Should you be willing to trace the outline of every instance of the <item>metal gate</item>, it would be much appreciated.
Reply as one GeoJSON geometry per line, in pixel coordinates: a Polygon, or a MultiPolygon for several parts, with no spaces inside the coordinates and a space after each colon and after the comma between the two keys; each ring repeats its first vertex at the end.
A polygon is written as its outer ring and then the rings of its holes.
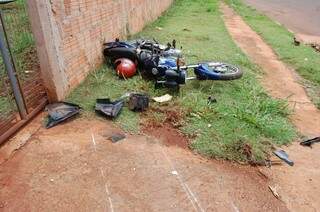
{"type": "Polygon", "coordinates": [[[27,11],[26,6],[26,0],[17,0],[13,2],[8,0],[0,1],[0,48],[1,52],[0,67],[0,144],[6,140],[29,120],[45,107],[47,100],[47,96],[40,75],[40,67],[37,55],[34,38],[32,33],[27,11]]]}

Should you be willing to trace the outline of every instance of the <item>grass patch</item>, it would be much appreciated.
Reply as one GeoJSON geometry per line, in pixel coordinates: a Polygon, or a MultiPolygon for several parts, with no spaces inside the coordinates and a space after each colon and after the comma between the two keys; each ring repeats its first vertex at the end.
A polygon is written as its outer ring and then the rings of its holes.
{"type": "Polygon", "coordinates": [[[238,14],[242,16],[247,23],[272,47],[277,54],[281,60],[295,68],[296,71],[306,80],[304,83],[308,88],[309,94],[314,101],[316,105],[320,108],[320,56],[315,50],[308,46],[304,45],[297,46],[293,45],[294,34],[290,32],[285,28],[253,8],[246,5],[240,0],[225,0],[228,4],[234,8],[238,14]]]}
{"type": "MultiPolygon", "coordinates": [[[[195,138],[191,145],[192,149],[206,156],[245,162],[261,162],[267,157],[274,145],[288,144],[296,135],[294,129],[287,119],[288,111],[286,102],[270,98],[258,83],[256,77],[259,71],[248,59],[234,43],[227,32],[220,14],[217,0],[177,0],[169,11],[156,21],[148,26],[140,33],[132,37],[155,38],[163,43],[174,39],[178,39],[178,45],[183,45],[187,62],[204,61],[223,61],[237,65],[245,69],[245,76],[240,80],[227,82],[207,81],[203,82],[193,81],[181,88],[180,93],[176,94],[172,103],[181,107],[186,113],[185,124],[181,129],[185,134],[195,138]],[[208,96],[214,96],[218,102],[210,105],[206,104],[208,96]]],[[[165,94],[168,90],[155,90],[152,82],[143,80],[139,75],[127,81],[120,81],[112,69],[105,66],[89,76],[84,83],[71,94],[68,100],[82,105],[86,111],[92,111],[96,98],[107,97],[117,98],[129,91],[144,91],[153,96],[165,94]]],[[[140,118],[138,114],[130,112],[125,109],[116,122],[128,130],[138,131],[140,118]]],[[[86,112],[90,116],[92,112],[86,112]]]]}
{"type": "MultiPolygon", "coordinates": [[[[38,66],[38,62],[34,38],[31,30],[31,26],[27,11],[26,0],[18,0],[12,3],[5,5],[0,6],[3,11],[3,14],[6,31],[11,51],[15,60],[17,71],[19,75],[19,79],[23,81],[26,77],[25,70],[32,70],[36,66],[38,66]]],[[[0,64],[0,68],[4,69],[3,63],[1,60],[0,64]]]]}
{"type": "MultiPolygon", "coordinates": [[[[138,92],[142,91],[150,93],[152,90],[152,84],[143,80],[141,76],[137,76],[129,80],[119,80],[114,71],[106,66],[103,66],[101,69],[89,75],[87,79],[68,97],[68,101],[78,104],[82,106],[85,112],[85,116],[89,117],[93,115],[92,111],[94,111],[95,100],[98,98],[107,98],[116,99],[128,92],[138,92]]],[[[115,121],[125,130],[129,132],[139,132],[139,114],[131,112],[125,107],[121,114],[115,121]]]]}
{"type": "Polygon", "coordinates": [[[4,96],[0,96],[0,118],[3,117],[5,117],[12,112],[13,109],[11,104],[10,103],[9,97],[4,96]]]}
{"type": "MultiPolygon", "coordinates": [[[[35,44],[34,38],[32,33],[29,18],[26,9],[26,0],[18,0],[13,3],[8,4],[0,6],[0,8],[3,12],[3,16],[7,35],[10,46],[11,51],[15,60],[18,76],[19,79],[22,84],[27,77],[26,71],[33,71],[35,67],[38,68],[38,61],[35,44]]],[[[7,73],[4,66],[2,58],[0,58],[0,110],[1,116],[6,116],[16,109],[12,106],[11,102],[12,97],[7,93],[7,90],[10,89],[10,85],[7,79],[7,73]]]]}

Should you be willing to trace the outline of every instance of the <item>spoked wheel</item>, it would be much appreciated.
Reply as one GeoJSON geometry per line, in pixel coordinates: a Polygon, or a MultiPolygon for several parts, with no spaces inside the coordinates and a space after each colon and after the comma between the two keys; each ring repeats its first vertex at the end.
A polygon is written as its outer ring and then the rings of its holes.
{"type": "Polygon", "coordinates": [[[195,72],[199,79],[212,80],[233,80],[241,78],[243,75],[243,71],[237,67],[229,64],[217,62],[208,62],[204,63],[201,63],[199,67],[195,69],[195,72]]]}

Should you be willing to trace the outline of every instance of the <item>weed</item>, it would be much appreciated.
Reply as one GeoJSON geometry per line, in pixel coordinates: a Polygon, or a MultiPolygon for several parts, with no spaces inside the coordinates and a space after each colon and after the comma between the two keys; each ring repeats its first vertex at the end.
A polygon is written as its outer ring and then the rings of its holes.
{"type": "Polygon", "coordinates": [[[11,103],[10,105],[10,101],[9,97],[5,96],[0,96],[0,119],[3,118],[4,118],[13,110],[12,105],[11,103]]]}
{"type": "MultiPolygon", "coordinates": [[[[237,161],[250,162],[261,162],[267,157],[274,145],[281,145],[290,143],[296,135],[295,130],[287,119],[288,111],[286,102],[273,99],[267,95],[258,82],[256,77],[261,72],[258,67],[252,64],[248,59],[234,43],[226,30],[218,8],[218,0],[176,0],[172,8],[156,21],[148,26],[140,33],[132,37],[155,38],[161,42],[165,43],[175,38],[183,48],[188,63],[199,61],[223,61],[240,66],[246,73],[241,80],[227,82],[209,81],[190,81],[183,87],[178,94],[173,93],[174,97],[172,104],[179,105],[184,113],[184,120],[178,123],[182,132],[194,139],[190,147],[200,153],[209,157],[214,157],[237,161]],[[218,102],[208,105],[208,96],[214,96],[218,102]],[[163,27],[161,31],[157,30],[159,26],[163,27]]],[[[129,91],[140,91],[147,92],[151,96],[157,96],[165,94],[168,90],[154,90],[153,82],[143,80],[139,75],[129,80],[119,80],[112,69],[105,66],[89,76],[85,82],[71,94],[68,100],[81,104],[87,111],[92,111],[96,98],[106,97],[117,98],[129,91]]],[[[132,113],[125,109],[116,122],[128,130],[138,131],[140,118],[136,113],[132,113]]],[[[163,113],[151,111],[153,120],[165,121],[163,113]]],[[[155,104],[151,107],[160,107],[155,104]]]]}
{"type": "MultiPolygon", "coordinates": [[[[27,15],[26,6],[26,0],[18,0],[13,3],[6,5],[2,5],[1,8],[3,11],[3,16],[7,35],[10,46],[10,49],[14,57],[18,76],[22,84],[26,76],[25,70],[29,70],[39,63],[38,62],[35,47],[35,42],[31,30],[29,19],[27,15]]],[[[1,57],[0,62],[0,116],[7,116],[11,111],[15,110],[12,105],[12,98],[7,91],[10,87],[6,76],[7,74],[5,70],[3,62],[1,57]]]]}
{"type": "Polygon", "coordinates": [[[320,95],[319,91],[320,83],[320,63],[319,54],[315,50],[310,47],[305,45],[295,46],[293,43],[294,38],[294,34],[290,32],[284,27],[273,21],[266,16],[260,13],[254,9],[250,7],[245,5],[241,0],[225,0],[229,5],[233,7],[256,32],[272,47],[277,54],[281,60],[295,68],[295,70],[306,80],[302,80],[307,87],[308,94],[310,95],[316,105],[320,108],[320,95]]]}

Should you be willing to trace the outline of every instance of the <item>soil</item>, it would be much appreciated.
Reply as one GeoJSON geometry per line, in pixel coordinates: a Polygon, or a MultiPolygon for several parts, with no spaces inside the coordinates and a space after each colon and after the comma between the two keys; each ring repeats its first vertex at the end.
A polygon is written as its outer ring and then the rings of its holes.
{"type": "MultiPolygon", "coordinates": [[[[144,132],[151,136],[126,134],[126,139],[113,144],[108,138],[115,133],[124,133],[109,121],[76,119],[48,130],[35,125],[36,132],[27,136],[17,150],[11,143],[9,149],[15,149],[14,154],[10,155],[5,151],[0,151],[0,157],[3,162],[0,166],[0,211],[200,211],[279,211],[298,210],[315,211],[320,207],[317,198],[320,194],[319,182],[319,168],[318,145],[311,149],[304,148],[294,145],[286,149],[297,164],[292,168],[285,165],[264,169],[239,165],[221,161],[205,159],[187,150],[188,139],[181,135],[178,129],[181,125],[183,113],[176,109],[156,111],[164,116],[160,123],[151,116],[146,116],[144,132]],[[276,198],[269,188],[270,184],[279,194],[281,199],[276,198]],[[311,157],[313,163],[309,162],[311,157]]],[[[234,36],[237,42],[258,46],[264,44],[254,32],[246,27],[245,23],[228,8],[224,7],[227,26],[235,32],[240,31],[243,35],[239,42],[240,35],[234,36]],[[249,43],[249,38],[257,43],[249,43]]],[[[303,133],[303,123],[310,127],[314,123],[313,129],[304,133],[308,134],[316,133],[317,115],[313,113],[314,117],[310,123],[303,120],[304,116],[293,116],[303,133]]],[[[275,58],[271,58],[273,51],[264,47],[257,52],[253,52],[254,48],[249,48],[248,54],[260,54],[260,61],[267,59],[276,63],[281,63],[275,58]],[[260,50],[266,50],[267,58],[262,57],[260,50]]],[[[285,83],[293,86],[293,91],[299,91],[298,100],[308,101],[307,95],[294,85],[295,73],[291,71],[285,83]]],[[[270,92],[280,98],[286,93],[278,90],[278,80],[282,79],[282,74],[269,79],[274,81],[275,86],[270,87],[270,92]]],[[[308,109],[312,105],[309,99],[308,104],[297,104],[298,108],[307,105],[308,109]]],[[[275,66],[272,70],[277,70],[281,67],[275,66]]],[[[302,112],[305,108],[294,111],[302,112]]],[[[289,70],[284,66],[283,72],[289,70]]],[[[271,86],[265,82],[266,87],[271,86]]],[[[19,134],[17,140],[21,140],[19,134]]]]}
{"type": "MultiPolygon", "coordinates": [[[[275,98],[287,99],[293,112],[290,118],[302,135],[312,138],[318,136],[320,132],[320,112],[313,104],[309,98],[303,86],[299,83],[300,79],[293,69],[289,68],[279,60],[277,56],[271,48],[262,39],[259,35],[255,32],[229,7],[223,4],[222,7],[225,22],[230,34],[237,44],[249,57],[253,61],[265,71],[261,81],[266,90],[275,98]]],[[[295,167],[281,166],[274,166],[270,169],[261,169],[279,188],[279,193],[289,209],[293,211],[317,211],[320,207],[320,202],[317,200],[320,195],[320,183],[315,180],[320,178],[320,158],[318,157],[320,149],[320,145],[315,145],[313,149],[305,148],[294,142],[291,146],[284,148],[291,158],[295,163],[295,167]]]]}
{"type": "Polygon", "coordinates": [[[162,124],[164,125],[146,128],[143,129],[143,132],[148,135],[152,136],[159,139],[162,143],[168,146],[175,146],[186,149],[188,148],[189,142],[188,138],[187,138],[178,130],[172,127],[171,125],[167,124],[162,124]]]}
{"type": "Polygon", "coordinates": [[[179,127],[181,127],[185,115],[183,111],[179,107],[175,106],[170,106],[166,106],[158,107],[151,107],[147,113],[145,113],[144,117],[141,122],[142,128],[142,132],[146,134],[154,137],[159,139],[162,143],[168,146],[175,146],[187,149],[189,145],[189,139],[184,135],[180,132],[179,127]],[[163,120],[158,120],[151,114],[156,113],[163,115],[163,120]]]}
{"type": "Polygon", "coordinates": [[[153,137],[132,135],[126,134],[127,138],[117,143],[113,143],[106,138],[113,134],[122,132],[109,121],[76,119],[48,130],[41,127],[37,129],[36,133],[29,137],[26,143],[6,161],[0,165],[0,211],[288,211],[283,202],[275,198],[268,188],[269,181],[253,167],[236,165],[227,162],[207,160],[185,149],[172,146],[168,147],[153,137]]]}

